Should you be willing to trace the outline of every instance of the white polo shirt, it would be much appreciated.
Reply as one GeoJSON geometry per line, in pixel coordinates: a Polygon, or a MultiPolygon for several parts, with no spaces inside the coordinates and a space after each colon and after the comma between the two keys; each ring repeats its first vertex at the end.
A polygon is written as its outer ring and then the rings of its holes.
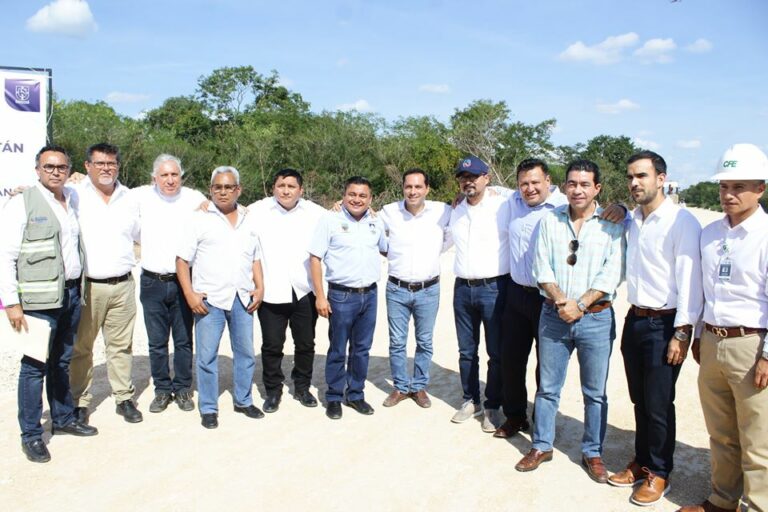
{"type": "Polygon", "coordinates": [[[504,196],[490,196],[486,193],[478,205],[470,205],[465,199],[451,213],[449,231],[456,249],[454,272],[457,277],[467,279],[489,278],[510,273],[508,237],[509,213],[509,203],[504,196]]]}
{"type": "Polygon", "coordinates": [[[181,227],[186,218],[206,200],[205,196],[197,191],[183,186],[176,195],[170,197],[162,194],[155,185],[146,185],[130,190],[138,205],[140,221],[141,267],[149,271],[160,274],[175,273],[176,250],[179,244],[182,231],[181,227]]]}
{"type": "Polygon", "coordinates": [[[264,302],[275,304],[291,303],[294,292],[298,301],[313,290],[309,268],[309,246],[320,219],[326,214],[326,210],[312,201],[300,199],[294,208],[286,211],[274,197],[267,197],[248,206],[249,213],[246,219],[257,234],[261,251],[261,259],[264,276],[265,288],[264,302]]]}
{"type": "Polygon", "coordinates": [[[121,276],[130,273],[135,264],[134,243],[139,241],[140,228],[138,206],[128,188],[118,182],[114,191],[106,203],[89,179],[85,179],[75,187],[80,199],[79,215],[81,238],[86,254],[86,277],[101,279],[121,276]]]}
{"type": "Polygon", "coordinates": [[[702,231],[701,242],[703,285],[705,301],[703,317],[704,322],[720,327],[735,327],[768,328],[768,215],[759,207],[751,216],[732,229],[727,216],[706,226],[702,231]],[[726,258],[730,260],[730,280],[721,279],[718,275],[721,264],[726,258]]]}
{"type": "MultiPolygon", "coordinates": [[[[0,246],[0,301],[7,306],[19,304],[16,264],[19,256],[23,234],[27,224],[27,219],[25,203],[23,195],[19,194],[8,201],[2,209],[2,222],[0,222],[0,238],[3,242],[0,246]]],[[[60,226],[60,241],[66,280],[80,278],[82,271],[79,252],[79,240],[80,230],[77,217],[78,203],[78,194],[72,189],[65,186],[63,191],[65,199],[66,209],[56,200],[51,192],[39,182],[35,185],[42,194],[53,211],[60,226]]]]}
{"type": "Polygon", "coordinates": [[[250,293],[255,287],[253,280],[253,263],[261,258],[257,236],[250,223],[244,222],[247,211],[243,206],[238,205],[238,218],[234,227],[211,200],[206,211],[195,211],[186,219],[177,255],[192,265],[192,287],[195,292],[206,294],[208,303],[217,308],[230,311],[236,295],[246,308],[251,300],[250,293]]]}
{"type": "Polygon", "coordinates": [[[406,209],[404,200],[385,205],[378,215],[384,223],[388,242],[387,258],[389,267],[388,274],[402,281],[419,282],[430,280],[440,274],[440,254],[452,244],[448,229],[451,213],[450,206],[441,202],[427,200],[422,210],[415,216],[406,209]]]}
{"type": "Polygon", "coordinates": [[[673,203],[671,199],[666,198],[657,209],[644,219],[640,206],[632,212],[627,229],[627,243],[626,274],[628,301],[635,306],[659,310],[677,308],[674,326],[695,325],[700,317],[703,305],[703,294],[701,280],[701,265],[699,247],[701,228],[699,222],[692,214],[673,203]]]}

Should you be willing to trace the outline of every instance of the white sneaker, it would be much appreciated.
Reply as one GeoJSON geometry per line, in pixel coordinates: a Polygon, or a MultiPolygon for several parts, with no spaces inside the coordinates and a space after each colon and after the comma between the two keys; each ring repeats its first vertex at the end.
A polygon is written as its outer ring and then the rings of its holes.
{"type": "Polygon", "coordinates": [[[480,404],[476,404],[471,401],[473,400],[468,400],[461,405],[451,419],[452,423],[462,423],[469,419],[473,417],[479,416],[482,412],[480,404]]]}
{"type": "Polygon", "coordinates": [[[499,409],[483,409],[483,418],[481,426],[483,432],[490,433],[494,433],[501,424],[500,417],[499,409]]]}

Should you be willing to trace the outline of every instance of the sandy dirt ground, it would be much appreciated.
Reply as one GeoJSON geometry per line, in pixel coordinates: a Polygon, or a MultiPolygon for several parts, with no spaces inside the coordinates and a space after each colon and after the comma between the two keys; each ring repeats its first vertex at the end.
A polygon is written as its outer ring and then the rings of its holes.
{"type": "MultiPolygon", "coordinates": [[[[637,509],[629,502],[630,490],[595,484],[580,466],[580,441],[583,428],[583,407],[578,378],[578,363],[573,356],[561,401],[553,460],[531,473],[517,473],[513,467],[531,446],[528,432],[503,441],[481,431],[479,419],[457,425],[448,421],[461,401],[457,346],[452,311],[452,252],[443,255],[441,301],[434,341],[434,354],[429,391],[434,403],[431,409],[421,409],[409,399],[388,410],[380,404],[392,389],[388,358],[388,341],[383,286],[379,287],[379,310],[365,397],[376,409],[374,416],[363,416],[345,406],[342,421],[327,420],[323,406],[309,410],[293,399],[290,381],[279,411],[254,421],[232,411],[231,355],[228,339],[222,341],[220,364],[220,427],[214,431],[201,428],[198,412],[182,412],[173,404],[160,415],[147,411],[153,395],[144,325],[139,311],[135,333],[133,373],[138,406],[145,416],[141,424],[129,424],[116,414],[106,378],[103,343],[96,341],[95,404],[90,423],[100,429],[96,437],[50,436],[50,419],[46,408],[44,426],[53,460],[47,464],[31,464],[21,452],[16,412],[17,355],[0,341],[0,511],[72,510],[87,511],[320,510],[587,510],[616,511],[637,509]]],[[[677,388],[678,433],[672,488],[666,499],[650,509],[671,512],[683,504],[702,501],[709,491],[709,461],[708,440],[696,386],[697,366],[689,356],[681,372],[677,388]]],[[[620,471],[633,455],[634,422],[618,340],[614,342],[608,386],[609,410],[604,459],[611,472],[620,471]]],[[[324,362],[328,344],[326,320],[320,319],[317,328],[317,353],[312,390],[324,398],[324,362]]],[[[627,310],[624,285],[615,308],[618,334],[627,310]]],[[[259,356],[253,396],[257,405],[262,405],[261,361],[259,356]]],[[[288,339],[283,367],[287,376],[292,366],[292,342],[288,339]]],[[[719,216],[712,212],[695,212],[704,225],[719,216]]],[[[534,400],[533,357],[529,366],[529,398],[534,400]]],[[[261,336],[255,321],[255,341],[258,354],[261,336]]],[[[484,375],[487,358],[483,353],[480,374],[484,375]]],[[[409,356],[413,355],[414,342],[411,334],[409,356]]]]}

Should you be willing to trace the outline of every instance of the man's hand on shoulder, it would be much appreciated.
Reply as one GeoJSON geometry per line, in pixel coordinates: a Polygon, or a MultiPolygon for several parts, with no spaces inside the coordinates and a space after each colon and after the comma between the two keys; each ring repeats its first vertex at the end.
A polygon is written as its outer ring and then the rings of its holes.
{"type": "Polygon", "coordinates": [[[618,203],[614,203],[605,208],[601,214],[600,218],[609,222],[616,224],[622,223],[626,218],[628,210],[624,205],[618,203]]]}
{"type": "Polygon", "coordinates": [[[72,186],[80,184],[86,177],[87,175],[83,173],[75,172],[74,171],[69,177],[66,182],[67,185],[71,185],[72,186]]]}

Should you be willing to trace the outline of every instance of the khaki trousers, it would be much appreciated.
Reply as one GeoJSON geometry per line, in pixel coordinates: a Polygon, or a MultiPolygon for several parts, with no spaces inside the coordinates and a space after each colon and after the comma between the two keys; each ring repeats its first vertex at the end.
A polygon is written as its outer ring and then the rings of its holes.
{"type": "Polygon", "coordinates": [[[754,367],[761,354],[764,336],[755,334],[742,337],[720,338],[705,329],[702,335],[700,347],[701,363],[698,381],[701,403],[710,440],[712,473],[712,493],[708,499],[714,505],[728,509],[736,508],[742,495],[746,497],[751,511],[768,512],[768,391],[757,389],[754,385],[754,367]]]}
{"type": "Polygon", "coordinates": [[[72,395],[76,407],[89,407],[93,397],[91,391],[93,376],[93,344],[101,329],[105,344],[108,379],[115,399],[118,403],[132,398],[135,390],[132,384],[131,374],[132,364],[132,340],[136,313],[135,290],[135,281],[131,278],[115,285],[85,282],[85,295],[86,303],[82,310],[70,368],[70,378],[72,395]]]}

